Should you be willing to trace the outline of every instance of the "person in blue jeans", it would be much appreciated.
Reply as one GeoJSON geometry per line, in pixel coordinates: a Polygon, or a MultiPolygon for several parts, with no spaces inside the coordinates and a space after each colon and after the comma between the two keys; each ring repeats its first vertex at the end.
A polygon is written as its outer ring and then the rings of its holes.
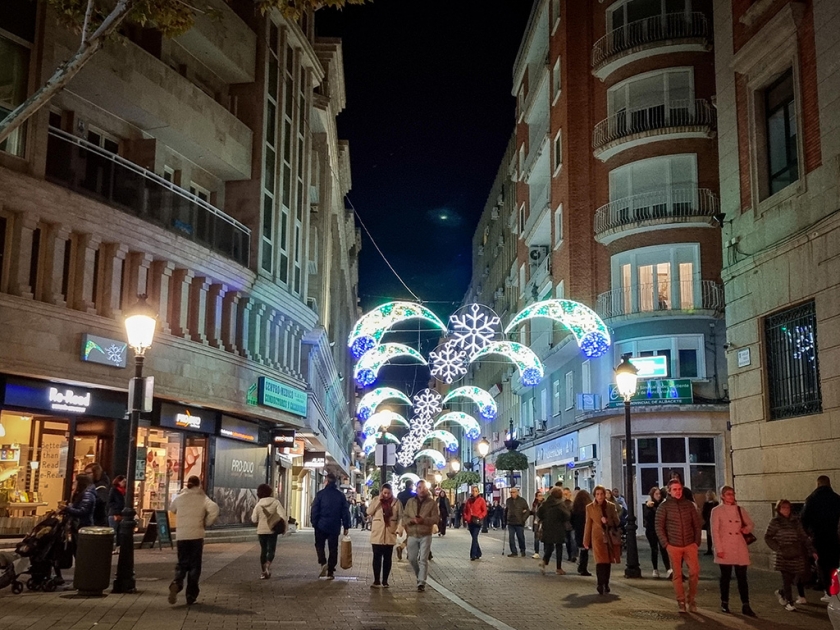
{"type": "Polygon", "coordinates": [[[506,500],[505,509],[506,519],[509,537],[509,541],[510,553],[508,557],[526,556],[526,547],[524,531],[524,527],[527,520],[530,515],[530,509],[526,500],[520,496],[518,488],[511,488],[511,496],[506,500]],[[516,544],[518,541],[519,554],[517,554],[516,544]]]}
{"type": "Polygon", "coordinates": [[[468,527],[471,537],[471,544],[470,557],[471,561],[479,559],[482,554],[478,539],[484,520],[487,516],[488,510],[485,499],[481,496],[478,486],[473,486],[471,490],[472,496],[464,503],[463,510],[463,518],[468,527]]]}

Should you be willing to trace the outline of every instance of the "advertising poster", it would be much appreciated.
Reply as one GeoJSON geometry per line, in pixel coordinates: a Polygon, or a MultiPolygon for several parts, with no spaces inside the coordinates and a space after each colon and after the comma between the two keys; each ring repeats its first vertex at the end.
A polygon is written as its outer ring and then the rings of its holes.
{"type": "Polygon", "coordinates": [[[220,506],[219,525],[244,525],[251,524],[250,515],[257,501],[255,488],[266,481],[266,447],[249,445],[224,439],[218,439],[216,445],[214,488],[213,500],[220,506]]]}

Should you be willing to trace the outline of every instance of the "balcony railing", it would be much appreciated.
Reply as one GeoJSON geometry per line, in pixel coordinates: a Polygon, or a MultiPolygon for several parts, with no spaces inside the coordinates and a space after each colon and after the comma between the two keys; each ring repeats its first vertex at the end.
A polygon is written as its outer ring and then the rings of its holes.
{"type": "Polygon", "coordinates": [[[640,46],[677,39],[698,38],[710,41],[710,30],[707,17],[703,13],[697,12],[687,13],[682,12],[654,16],[629,23],[611,31],[594,43],[592,54],[592,67],[596,69],[618,54],[640,46]]]}
{"type": "Polygon", "coordinates": [[[679,99],[655,106],[636,109],[622,109],[596,125],[593,135],[593,148],[597,150],[612,142],[640,133],[676,128],[695,127],[703,127],[712,128],[715,124],[715,111],[705,99],[679,99]]]}
{"type": "Polygon", "coordinates": [[[250,231],[247,227],[208,203],[155,174],[76,136],[51,127],[49,131],[46,170],[47,180],[108,204],[122,211],[163,227],[167,230],[200,244],[244,266],[249,265],[250,231]]]}
{"type": "Polygon", "coordinates": [[[720,312],[724,306],[724,294],[722,285],[708,280],[687,280],[676,283],[670,282],[655,284],[643,284],[613,289],[598,296],[598,313],[604,320],[622,316],[668,311],[690,312],[698,310],[720,312]],[[679,293],[674,293],[675,284],[679,293]]]}
{"type": "Polygon", "coordinates": [[[710,189],[689,187],[669,187],[662,190],[638,194],[613,201],[599,208],[595,215],[595,237],[609,231],[653,221],[660,223],[670,219],[681,220],[693,218],[712,217],[719,212],[719,199],[710,189]]]}

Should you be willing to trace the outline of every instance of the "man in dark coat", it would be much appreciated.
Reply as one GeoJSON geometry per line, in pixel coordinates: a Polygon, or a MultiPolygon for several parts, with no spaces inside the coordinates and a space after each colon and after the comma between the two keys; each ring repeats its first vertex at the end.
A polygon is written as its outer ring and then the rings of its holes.
{"type": "Polygon", "coordinates": [[[406,506],[408,500],[414,496],[415,496],[414,489],[414,483],[409,479],[405,479],[405,485],[404,490],[398,493],[397,497],[401,504],[403,508],[406,506]]]}
{"type": "Polygon", "coordinates": [[[315,530],[315,545],[318,557],[318,561],[321,566],[320,577],[327,575],[327,579],[333,579],[338,557],[338,540],[343,524],[344,534],[347,535],[351,526],[348,500],[337,487],[337,478],[332,472],[326,475],[326,486],[317,493],[311,509],[310,520],[315,530]],[[327,542],[329,547],[329,560],[325,556],[325,546],[327,542]]]}
{"type": "Polygon", "coordinates": [[[840,495],[834,492],[828,476],[822,475],[817,478],[817,487],[806,500],[801,515],[801,523],[811,537],[818,556],[818,565],[822,586],[826,593],[821,601],[831,601],[827,591],[830,584],[831,572],[836,569],[840,560],[840,541],[838,541],[838,522],[840,522],[840,495]]]}
{"type": "Polygon", "coordinates": [[[450,502],[445,492],[441,488],[438,495],[438,506],[440,517],[438,536],[445,536],[447,525],[448,524],[451,510],[450,502]]]}
{"type": "Polygon", "coordinates": [[[111,487],[110,479],[99,463],[94,462],[89,464],[85,468],[85,473],[92,477],[96,495],[96,503],[93,516],[93,524],[97,526],[109,526],[108,519],[108,504],[111,487]]]}
{"type": "Polygon", "coordinates": [[[530,507],[527,501],[519,495],[519,488],[512,488],[510,492],[511,496],[506,501],[505,507],[506,523],[508,528],[510,553],[507,557],[517,557],[516,543],[518,542],[519,548],[519,556],[526,557],[525,544],[524,526],[530,515],[530,507]]]}

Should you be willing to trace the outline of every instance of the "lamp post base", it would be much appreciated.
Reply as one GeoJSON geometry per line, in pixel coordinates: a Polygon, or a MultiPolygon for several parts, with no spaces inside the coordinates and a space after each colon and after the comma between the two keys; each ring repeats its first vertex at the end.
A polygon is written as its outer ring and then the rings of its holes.
{"type": "Polygon", "coordinates": [[[638,553],[638,542],[636,537],[637,531],[637,525],[635,515],[630,515],[627,520],[626,527],[626,536],[627,558],[625,573],[625,578],[637,579],[642,577],[638,553]]]}
{"type": "Polygon", "coordinates": [[[135,518],[136,514],[134,510],[128,507],[123,510],[120,526],[120,550],[115,578],[112,589],[113,594],[128,594],[137,592],[134,567],[134,533],[136,526],[135,518]]]}

